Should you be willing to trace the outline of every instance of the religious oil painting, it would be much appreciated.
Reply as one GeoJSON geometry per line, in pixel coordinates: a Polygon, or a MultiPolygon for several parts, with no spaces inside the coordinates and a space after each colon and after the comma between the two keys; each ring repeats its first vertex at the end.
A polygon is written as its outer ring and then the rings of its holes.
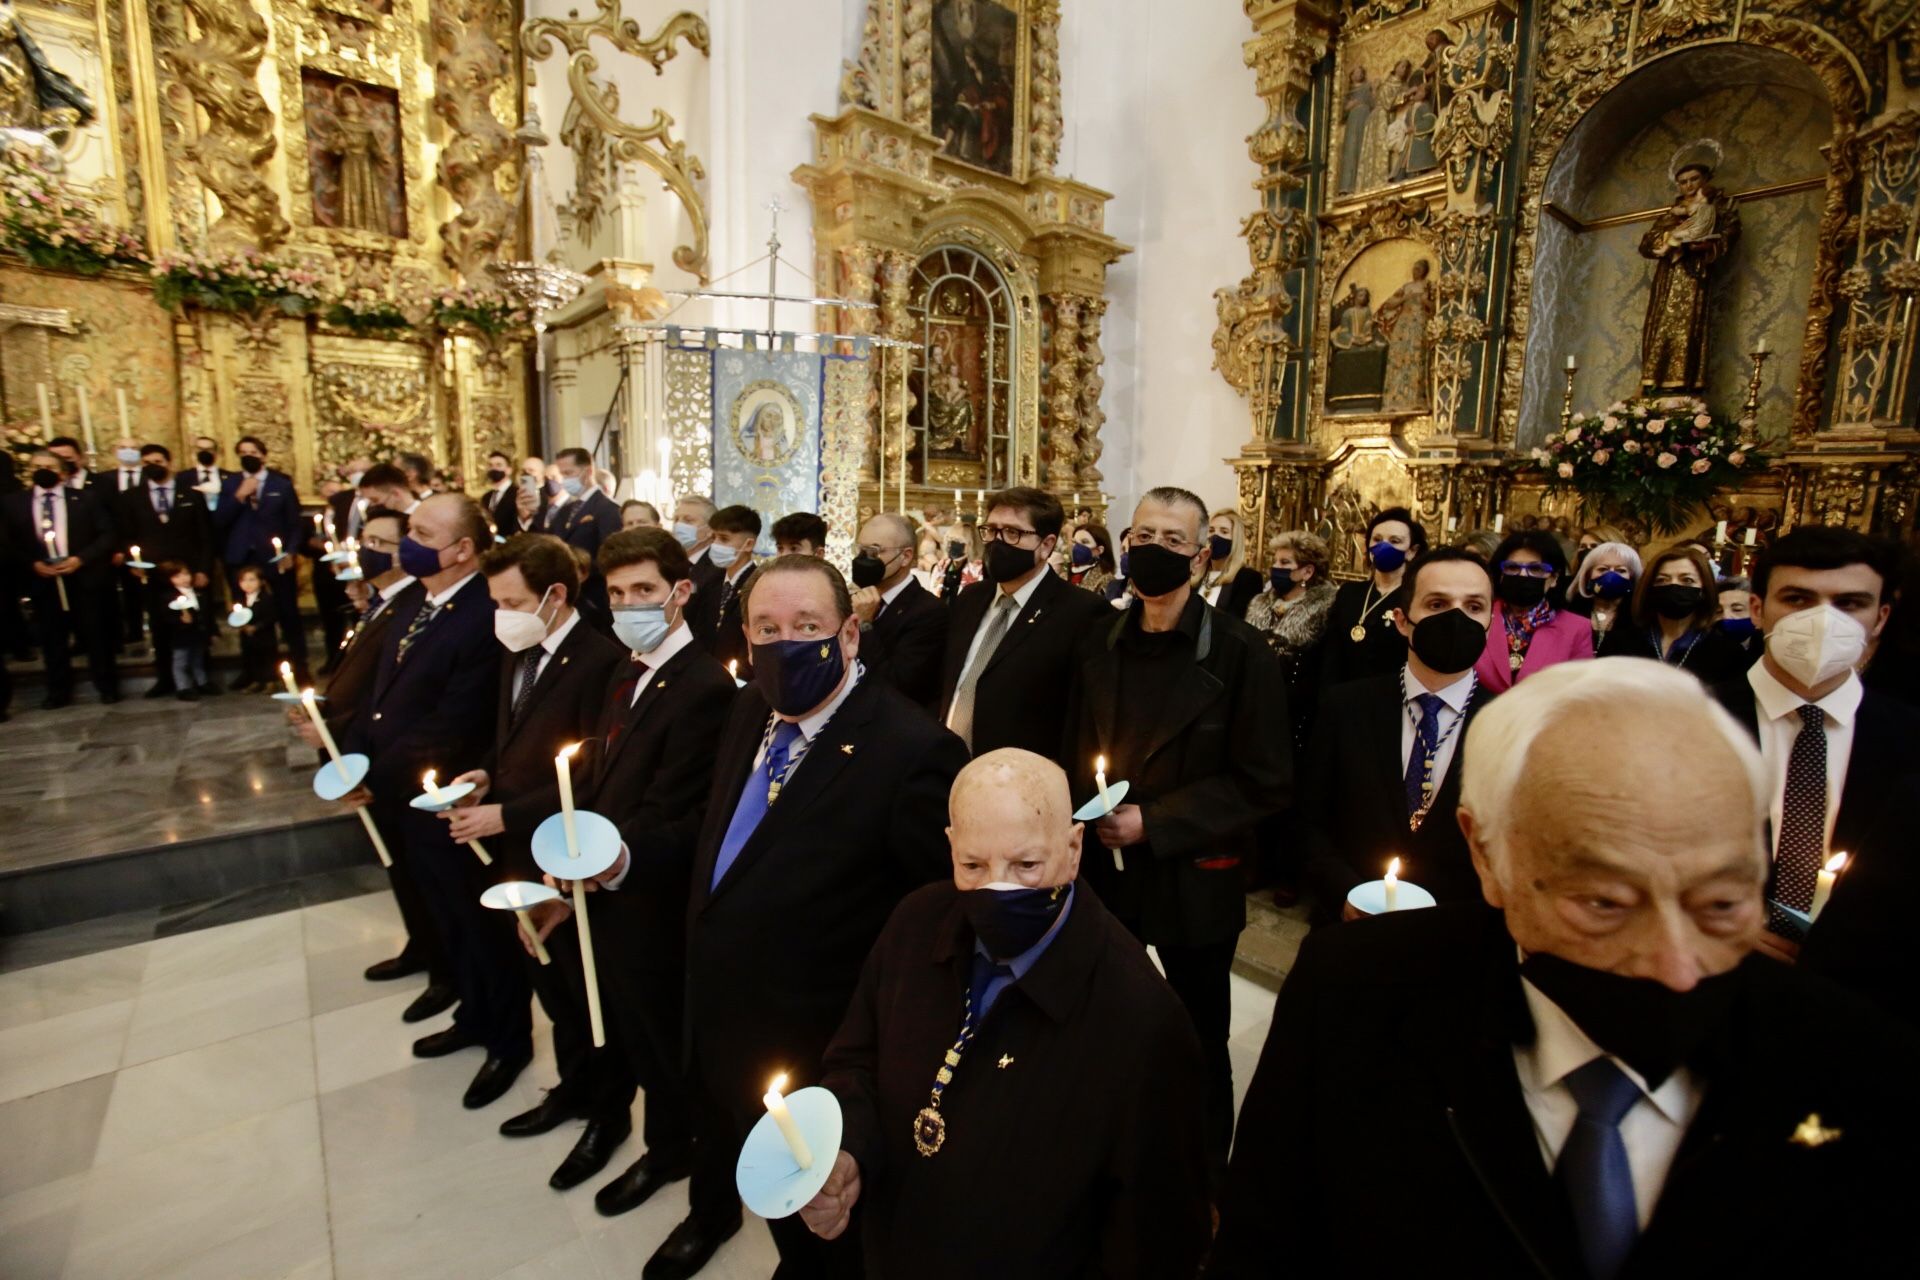
{"type": "Polygon", "coordinates": [[[319,226],[405,238],[408,231],[400,150],[399,95],[390,88],[349,80],[308,69],[302,75],[314,222],[319,226]]]}
{"type": "Polygon", "coordinates": [[[1003,174],[1014,175],[1016,167],[1021,21],[1014,8],[986,0],[938,0],[933,21],[932,84],[933,132],[941,139],[947,156],[1003,174]]]}
{"type": "Polygon", "coordinates": [[[1435,308],[1434,257],[1429,247],[1403,237],[1377,243],[1354,259],[1337,283],[1326,324],[1328,333],[1326,407],[1330,413],[1394,416],[1421,414],[1431,409],[1431,338],[1427,328],[1435,308]]]}
{"type": "Polygon", "coordinates": [[[1461,49],[1445,28],[1405,22],[1351,42],[1343,52],[1340,95],[1335,105],[1335,135],[1331,153],[1335,192],[1342,196],[1382,188],[1437,172],[1441,164],[1434,137],[1447,94],[1449,66],[1460,61],[1461,49]]]}

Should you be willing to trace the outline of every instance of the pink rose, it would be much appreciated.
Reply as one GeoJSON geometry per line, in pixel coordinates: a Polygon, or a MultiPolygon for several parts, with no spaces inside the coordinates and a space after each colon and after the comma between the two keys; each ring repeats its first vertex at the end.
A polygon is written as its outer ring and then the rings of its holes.
{"type": "Polygon", "coordinates": [[[1657,457],[1656,460],[1657,465],[1663,469],[1669,468],[1676,464],[1678,460],[1677,456],[1669,452],[1662,451],[1657,457]]]}
{"type": "Polygon", "coordinates": [[[1645,429],[1650,434],[1658,434],[1664,431],[1666,424],[1666,419],[1655,418],[1647,422],[1645,429]]]}
{"type": "Polygon", "coordinates": [[[1705,474],[1711,467],[1711,460],[1706,458],[1699,458],[1692,463],[1691,468],[1692,473],[1696,475],[1705,474]]]}
{"type": "Polygon", "coordinates": [[[1594,452],[1592,456],[1592,461],[1597,465],[1605,465],[1611,457],[1612,451],[1608,449],[1599,449],[1594,452]]]}
{"type": "Polygon", "coordinates": [[[1603,430],[1610,432],[1615,431],[1619,429],[1621,424],[1617,417],[1609,415],[1603,420],[1603,430]]]}
{"type": "Polygon", "coordinates": [[[1696,428],[1705,429],[1711,426],[1712,420],[1710,416],[1704,413],[1700,413],[1695,416],[1693,420],[1693,424],[1696,428]]]}
{"type": "Polygon", "coordinates": [[[1568,462],[1563,462],[1558,465],[1557,470],[1558,475],[1562,478],[1571,478],[1574,474],[1574,467],[1572,463],[1568,462]]]}
{"type": "Polygon", "coordinates": [[[1742,452],[1737,450],[1728,455],[1727,459],[1729,463],[1736,467],[1743,465],[1746,459],[1746,455],[1742,452]]]}

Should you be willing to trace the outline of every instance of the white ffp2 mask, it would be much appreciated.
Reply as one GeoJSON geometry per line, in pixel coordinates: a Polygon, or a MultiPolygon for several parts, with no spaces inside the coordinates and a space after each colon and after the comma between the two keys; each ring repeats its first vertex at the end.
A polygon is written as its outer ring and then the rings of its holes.
{"type": "Polygon", "coordinates": [[[1767,651],[1777,665],[1803,685],[1812,688],[1857,667],[1867,648],[1867,632],[1858,620],[1831,605],[1825,604],[1789,613],[1773,624],[1767,635],[1767,651]]]}

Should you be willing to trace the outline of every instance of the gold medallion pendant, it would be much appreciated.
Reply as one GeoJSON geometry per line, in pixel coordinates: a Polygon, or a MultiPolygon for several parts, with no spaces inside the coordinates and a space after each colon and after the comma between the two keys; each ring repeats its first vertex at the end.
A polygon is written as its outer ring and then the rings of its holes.
{"type": "Polygon", "coordinates": [[[914,1118],[914,1140],[916,1148],[923,1157],[932,1157],[941,1149],[947,1133],[943,1116],[936,1108],[929,1106],[921,1109],[914,1118]]]}
{"type": "Polygon", "coordinates": [[[1352,641],[1358,643],[1364,641],[1366,633],[1363,625],[1357,624],[1351,628],[1349,634],[1352,641]]]}

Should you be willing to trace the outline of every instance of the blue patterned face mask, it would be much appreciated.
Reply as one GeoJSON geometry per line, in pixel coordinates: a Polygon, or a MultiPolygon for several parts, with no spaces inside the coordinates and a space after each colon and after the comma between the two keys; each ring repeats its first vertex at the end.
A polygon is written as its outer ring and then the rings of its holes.
{"type": "Polygon", "coordinates": [[[1608,600],[1620,599],[1629,594],[1632,588],[1632,578],[1627,574],[1609,570],[1598,575],[1593,580],[1593,595],[1598,598],[1608,600]]]}
{"type": "Polygon", "coordinates": [[[776,712],[784,716],[801,716],[820,706],[839,684],[845,672],[845,663],[837,634],[821,638],[757,643],[752,646],[753,681],[776,712]]]}

